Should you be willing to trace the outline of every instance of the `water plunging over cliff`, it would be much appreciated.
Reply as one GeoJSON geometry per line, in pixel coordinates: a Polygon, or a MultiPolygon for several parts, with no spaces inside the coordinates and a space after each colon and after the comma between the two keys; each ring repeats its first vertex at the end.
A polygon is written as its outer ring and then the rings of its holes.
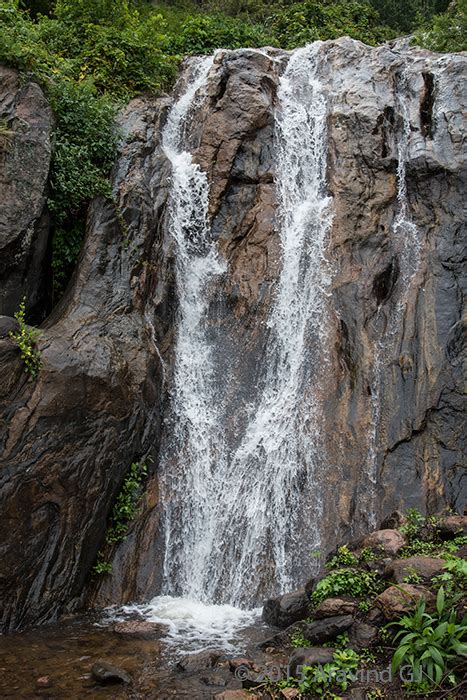
{"type": "Polygon", "coordinates": [[[279,83],[275,130],[277,170],[276,184],[282,267],[268,324],[269,332],[257,388],[250,409],[246,428],[235,449],[229,449],[222,437],[223,397],[230,388],[228,374],[216,381],[217,337],[211,326],[209,303],[217,279],[224,269],[211,238],[208,221],[209,181],[184,148],[184,131],[195,102],[202,99],[211,66],[209,59],[199,63],[185,93],[172,108],[163,137],[164,148],[173,165],[170,228],[177,245],[177,284],[179,311],[170,425],[172,432],[162,450],[161,488],[166,506],[164,526],[165,536],[164,593],[211,603],[218,602],[250,607],[260,602],[263,596],[297,584],[304,569],[303,553],[319,546],[320,497],[316,477],[320,444],[315,390],[325,359],[326,325],[324,321],[327,279],[324,249],[331,220],[330,200],[325,187],[326,149],[326,99],[316,74],[321,43],[294,52],[279,83]]]}

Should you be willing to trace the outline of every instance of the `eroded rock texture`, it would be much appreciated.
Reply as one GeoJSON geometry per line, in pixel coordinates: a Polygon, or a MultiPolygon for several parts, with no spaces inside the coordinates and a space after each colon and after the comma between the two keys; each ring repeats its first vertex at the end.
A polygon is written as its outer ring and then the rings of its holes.
{"type": "Polygon", "coordinates": [[[51,154],[52,112],[39,86],[31,82],[23,83],[17,72],[0,66],[0,200],[1,204],[0,223],[0,315],[13,315],[25,296],[30,316],[42,319],[41,312],[47,296],[47,253],[49,220],[46,205],[47,184],[51,154]]]}
{"type": "MultiPolygon", "coordinates": [[[[465,181],[461,125],[464,56],[438,56],[399,44],[372,49],[347,39],[322,44],[319,71],[328,102],[328,188],[333,198],[334,218],[327,249],[331,278],[326,315],[329,343],[318,387],[325,449],[319,466],[324,518],[316,524],[326,551],[344,537],[362,534],[395,508],[439,509],[448,504],[462,509],[461,463],[462,235],[462,194],[465,181]],[[416,232],[413,245],[395,235],[395,224],[402,205],[416,232]],[[407,192],[401,195],[400,180],[402,158],[407,192]]],[[[174,295],[173,264],[174,248],[166,215],[171,172],[160,145],[160,130],[170,101],[134,100],[122,118],[126,136],[113,178],[118,207],[97,200],[91,208],[86,239],[78,269],[65,298],[46,323],[40,343],[44,363],[37,383],[28,382],[10,339],[0,340],[1,375],[9,377],[1,395],[2,502],[1,587],[5,627],[49,619],[63,607],[77,604],[105,531],[105,520],[130,461],[151,451],[155,459],[142,510],[127,539],[115,552],[113,574],[91,592],[94,605],[145,598],[157,593],[161,578],[158,533],[161,510],[157,487],[157,453],[171,372],[177,301],[174,295]]],[[[188,137],[195,161],[209,174],[212,233],[228,267],[212,300],[213,324],[224,330],[224,360],[236,368],[238,390],[227,396],[226,429],[234,442],[245,421],[242,411],[263,357],[270,308],[282,259],[276,221],[274,130],[277,84],[289,56],[283,52],[240,51],[217,54],[210,76],[208,100],[194,113],[188,137]]],[[[310,561],[304,552],[304,579],[310,561]]]]}

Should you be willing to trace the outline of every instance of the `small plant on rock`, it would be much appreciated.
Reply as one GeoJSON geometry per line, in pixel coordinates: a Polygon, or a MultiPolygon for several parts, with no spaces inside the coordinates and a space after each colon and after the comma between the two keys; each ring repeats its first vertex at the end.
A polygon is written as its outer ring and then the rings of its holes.
{"type": "Polygon", "coordinates": [[[293,648],[301,648],[309,646],[309,642],[304,636],[303,632],[300,630],[295,630],[290,636],[290,643],[293,648]]]}
{"type": "Polygon", "coordinates": [[[141,495],[141,485],[143,480],[147,474],[147,464],[135,461],[131,466],[118,495],[111,514],[111,525],[107,532],[106,539],[107,543],[114,543],[122,541],[126,535],[130,524],[139,512],[139,503],[141,495]]]}
{"type": "Polygon", "coordinates": [[[434,584],[443,585],[449,594],[457,592],[462,593],[467,588],[467,563],[464,559],[457,557],[452,557],[446,561],[443,567],[444,571],[445,572],[433,578],[434,584]]]}
{"type": "Polygon", "coordinates": [[[354,566],[358,564],[358,560],[356,556],[349,550],[347,545],[342,545],[338,550],[336,555],[334,555],[326,564],[327,569],[334,569],[345,566],[354,566]]]}
{"type": "Polygon", "coordinates": [[[34,380],[37,376],[41,366],[41,357],[38,349],[36,343],[40,335],[40,331],[27,325],[25,320],[26,314],[25,298],[20,304],[19,309],[14,316],[18,322],[20,327],[18,331],[11,331],[10,336],[17,344],[21,351],[21,357],[24,363],[26,370],[34,380]]]}

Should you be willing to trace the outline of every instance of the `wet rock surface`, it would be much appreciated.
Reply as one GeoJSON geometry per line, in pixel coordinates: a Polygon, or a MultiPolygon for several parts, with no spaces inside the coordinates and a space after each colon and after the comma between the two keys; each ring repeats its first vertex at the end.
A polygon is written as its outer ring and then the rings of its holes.
{"type": "MultiPolygon", "coordinates": [[[[463,112],[461,82],[466,56],[438,56],[400,43],[374,48],[343,39],[322,44],[319,74],[328,99],[328,185],[335,212],[327,252],[331,268],[327,315],[327,356],[320,369],[321,385],[317,396],[324,446],[315,476],[322,485],[321,548],[327,552],[343,539],[362,536],[386,515],[409,506],[432,512],[448,504],[459,507],[461,497],[462,353],[462,200],[465,183],[460,117],[463,112]],[[403,156],[407,174],[407,208],[417,231],[418,252],[412,259],[393,232],[399,207],[397,173],[403,156]],[[431,113],[421,110],[425,73],[435,76],[431,113]],[[416,269],[404,277],[405,260],[417,259],[416,269]],[[410,129],[404,155],[401,151],[407,117],[410,129]]],[[[43,368],[34,383],[25,376],[17,349],[8,337],[0,341],[0,453],[0,478],[3,525],[0,543],[0,587],[3,629],[54,619],[61,610],[78,607],[105,533],[107,516],[130,463],[149,453],[155,457],[141,510],[125,542],[113,554],[113,574],[86,588],[87,601],[96,606],[152,597],[160,586],[159,503],[156,471],[161,421],[170,384],[177,299],[173,296],[173,245],[166,217],[170,170],[160,147],[160,131],[171,99],[133,101],[122,116],[123,141],[112,179],[116,205],[97,199],[90,209],[85,243],[75,276],[63,300],[44,324],[39,344],[43,368]]],[[[233,446],[245,423],[244,407],[262,359],[268,331],[266,323],[281,263],[276,211],[273,127],[279,77],[289,55],[283,52],[236,51],[218,55],[210,78],[209,99],[194,116],[190,138],[195,161],[207,172],[211,183],[210,214],[213,234],[228,270],[213,297],[215,325],[227,339],[221,360],[234,367],[240,394],[227,396],[225,432],[233,446]]],[[[28,132],[34,161],[34,216],[17,227],[12,246],[24,240],[24,231],[34,231],[32,241],[42,241],[44,185],[48,168],[50,114],[45,104],[37,131],[28,132]]],[[[313,563],[304,557],[303,580],[313,573],[313,563]]],[[[23,269],[23,253],[10,274],[23,269]]],[[[43,103],[35,87],[29,87],[33,99],[43,103]]]]}
{"type": "Polygon", "coordinates": [[[269,599],[264,602],[262,616],[264,621],[269,625],[283,628],[291,625],[298,620],[305,618],[309,610],[309,598],[304,589],[291,592],[277,598],[269,599]]]}
{"type": "Polygon", "coordinates": [[[35,320],[42,320],[44,308],[47,304],[48,286],[47,274],[48,269],[49,219],[46,204],[49,171],[52,149],[52,134],[53,120],[52,111],[39,85],[22,79],[16,70],[0,66],[0,120],[4,126],[0,135],[0,185],[1,197],[0,220],[0,314],[11,316],[17,311],[21,301],[26,298],[28,311],[35,320]]]}

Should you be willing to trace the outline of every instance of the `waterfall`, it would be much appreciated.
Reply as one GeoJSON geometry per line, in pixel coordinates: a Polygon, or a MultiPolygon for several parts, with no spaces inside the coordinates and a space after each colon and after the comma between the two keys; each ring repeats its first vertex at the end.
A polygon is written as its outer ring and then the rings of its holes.
{"type": "Polygon", "coordinates": [[[320,496],[316,476],[320,446],[315,388],[325,360],[325,301],[328,282],[324,251],[331,220],[330,200],[326,192],[326,99],[317,75],[321,43],[294,52],[279,83],[276,123],[277,178],[282,268],[268,324],[269,330],[258,390],[245,431],[236,450],[231,453],[222,438],[223,397],[228,387],[229,375],[215,381],[217,337],[210,324],[209,301],[211,287],[224,268],[211,241],[207,215],[209,194],[208,180],[183,147],[184,133],[193,105],[201,99],[211,65],[208,59],[198,64],[187,90],[173,107],[163,134],[164,149],[173,166],[170,229],[177,245],[177,292],[180,303],[169,437],[162,452],[161,483],[164,505],[165,552],[163,593],[209,603],[225,603],[250,607],[260,602],[263,596],[297,585],[306,566],[302,558],[319,545],[320,496]]]}

